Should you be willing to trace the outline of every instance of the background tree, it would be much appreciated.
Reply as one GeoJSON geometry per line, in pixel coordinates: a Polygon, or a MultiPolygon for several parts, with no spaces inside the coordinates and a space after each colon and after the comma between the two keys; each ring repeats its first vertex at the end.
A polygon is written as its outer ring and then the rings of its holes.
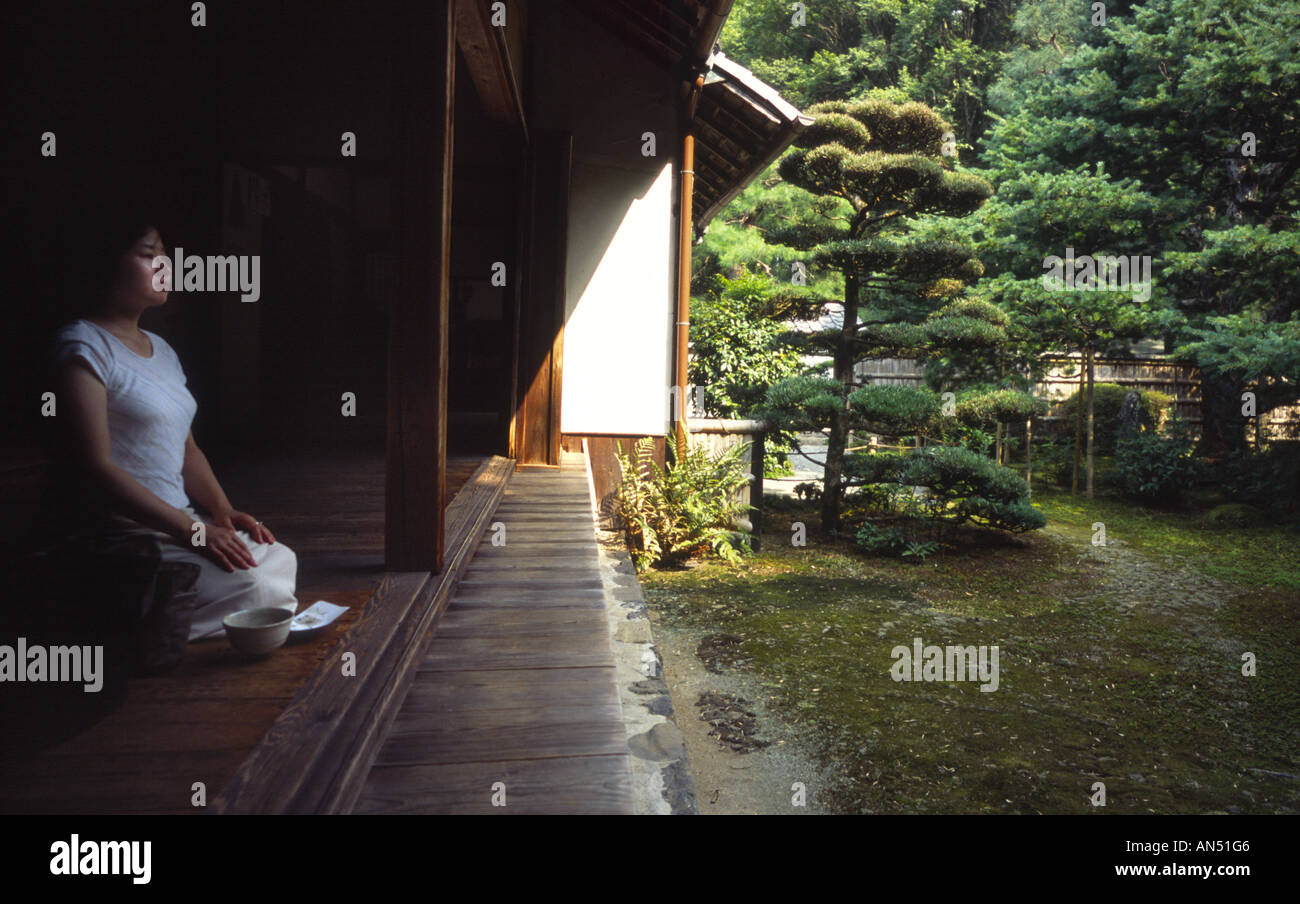
{"type": "Polygon", "coordinates": [[[800,109],[825,100],[859,100],[878,89],[899,88],[902,100],[923,102],[951,122],[960,144],[972,145],[987,126],[985,93],[997,76],[1003,53],[1017,41],[1012,28],[1016,0],[821,0],[806,5],[806,24],[796,25],[789,0],[737,0],[719,39],[725,52],[747,66],[800,109]]]}
{"type": "Polygon", "coordinates": [[[1047,286],[1044,282],[1046,258],[1063,258],[1071,247],[1078,256],[1147,256],[1160,253],[1149,238],[1168,211],[1132,180],[1111,180],[1102,168],[1082,168],[1064,173],[1023,173],[1002,180],[997,196],[978,214],[980,255],[999,275],[976,286],[977,295],[1001,306],[1014,318],[1018,361],[1038,377],[1044,369],[1043,352],[1079,352],[1081,405],[1076,407],[1074,492],[1078,491],[1081,470],[1089,496],[1094,488],[1094,362],[1097,355],[1128,355],[1132,342],[1158,332],[1168,321],[1150,297],[1135,300],[1139,275],[1128,273],[1132,287],[1123,291],[1098,291],[1096,286],[1047,286]]]}
{"type": "MultiPolygon", "coordinates": [[[[774,280],[762,272],[755,274],[746,271],[733,279],[718,273],[709,292],[692,299],[690,383],[703,389],[703,413],[710,417],[733,418],[749,417],[761,406],[766,388],[775,381],[798,374],[803,369],[800,357],[786,339],[778,302],[772,301],[774,280]]],[[[765,446],[764,474],[771,477],[792,473],[787,456],[795,439],[785,432],[769,432],[765,446]]]]}
{"type": "Polygon", "coordinates": [[[1152,0],[1118,15],[1108,2],[1106,25],[1083,30],[1081,43],[1048,77],[1019,83],[1007,115],[988,131],[986,160],[1012,177],[1032,172],[1059,174],[1102,163],[1114,178],[1133,181],[1164,208],[1146,242],[1157,249],[1155,298],[1183,316],[1183,325],[1170,321],[1170,341],[1202,368],[1202,453],[1217,456],[1241,448],[1244,440],[1239,377],[1216,367],[1203,340],[1216,323],[1259,324],[1258,336],[1234,328],[1220,331],[1216,343],[1252,342],[1268,333],[1268,324],[1286,324],[1300,306],[1300,287],[1294,279],[1294,259],[1299,250],[1296,177],[1300,156],[1300,5],[1286,0],[1224,0],[1210,8],[1195,0],[1152,0]]]}

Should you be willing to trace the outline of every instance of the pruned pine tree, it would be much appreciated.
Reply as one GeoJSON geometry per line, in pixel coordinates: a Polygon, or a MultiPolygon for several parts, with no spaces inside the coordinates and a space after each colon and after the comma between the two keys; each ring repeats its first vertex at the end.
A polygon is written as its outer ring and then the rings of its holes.
{"type": "Polygon", "coordinates": [[[855,381],[855,364],[868,359],[901,356],[926,358],[940,348],[995,346],[1005,341],[1004,316],[991,305],[957,298],[966,283],[984,272],[969,244],[936,229],[915,229],[921,217],[964,217],[979,208],[992,193],[989,182],[954,169],[955,143],[948,123],[925,104],[868,100],[855,102],[832,101],[814,105],[806,112],[816,119],[781,160],[777,170],[784,180],[817,196],[838,200],[837,204],[813,205],[813,217],[769,230],[767,241],[810,252],[810,267],[839,271],[845,277],[843,298],[830,302],[808,295],[809,314],[824,313],[832,326],[809,336],[809,348],[833,359],[833,381],[799,377],[773,386],[770,398],[772,414],[795,429],[830,429],[821,509],[824,528],[835,529],[839,523],[846,445],[851,430],[874,430],[899,436],[918,430],[939,412],[938,397],[930,390],[891,386],[864,387],[855,381]]]}

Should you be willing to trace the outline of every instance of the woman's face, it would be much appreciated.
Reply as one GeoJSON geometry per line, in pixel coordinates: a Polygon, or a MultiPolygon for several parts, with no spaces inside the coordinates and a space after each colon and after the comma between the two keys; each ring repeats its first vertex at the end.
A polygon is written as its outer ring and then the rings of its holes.
{"type": "Polygon", "coordinates": [[[132,309],[142,309],[166,303],[171,285],[172,271],[161,236],[157,229],[151,228],[121,258],[116,284],[115,301],[132,309]],[[154,261],[161,257],[156,267],[154,261]]]}

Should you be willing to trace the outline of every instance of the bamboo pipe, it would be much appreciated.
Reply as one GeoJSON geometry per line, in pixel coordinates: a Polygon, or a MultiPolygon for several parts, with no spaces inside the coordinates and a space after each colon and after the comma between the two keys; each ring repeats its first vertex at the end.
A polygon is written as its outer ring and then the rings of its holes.
{"type": "MultiPolygon", "coordinates": [[[[691,256],[693,230],[692,215],[692,203],[694,179],[694,135],[689,119],[684,125],[680,187],[678,253],[678,277],[675,324],[674,389],[670,397],[675,402],[674,431],[677,442],[684,450],[687,440],[686,412],[687,408],[686,388],[688,380],[691,256]]],[[[703,87],[703,75],[696,78],[687,107],[693,110],[696,98],[703,87]]]]}

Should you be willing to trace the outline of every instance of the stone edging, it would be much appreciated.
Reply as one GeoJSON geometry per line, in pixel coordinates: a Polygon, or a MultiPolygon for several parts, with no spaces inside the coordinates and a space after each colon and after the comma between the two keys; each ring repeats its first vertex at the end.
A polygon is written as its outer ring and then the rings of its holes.
{"type": "Polygon", "coordinates": [[[635,813],[639,815],[699,815],[684,736],[677,727],[670,693],[663,675],[662,658],[654,648],[647,608],[632,560],[623,543],[620,532],[600,529],[589,454],[586,463],[593,524],[598,542],[599,569],[603,586],[615,671],[628,747],[635,813]]]}
{"type": "Polygon", "coordinates": [[[627,733],[635,807],[637,815],[699,815],[693,780],[683,736],[676,724],[670,693],[663,675],[662,657],[655,651],[645,600],[631,560],[617,532],[598,530],[600,568],[624,724],[627,733]]]}

